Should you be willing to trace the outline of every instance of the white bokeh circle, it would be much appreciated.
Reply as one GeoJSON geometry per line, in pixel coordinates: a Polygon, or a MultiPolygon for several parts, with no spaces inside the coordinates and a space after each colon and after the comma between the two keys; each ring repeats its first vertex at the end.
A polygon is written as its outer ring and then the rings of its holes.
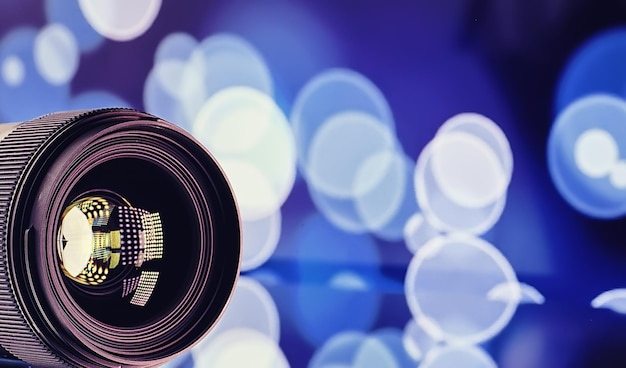
{"type": "Polygon", "coordinates": [[[491,244],[480,238],[458,234],[453,234],[448,236],[434,238],[418,250],[409,265],[405,280],[405,294],[409,308],[416,321],[435,339],[463,345],[481,343],[498,334],[510,321],[519,303],[519,298],[512,297],[507,300],[495,300],[489,298],[489,292],[502,283],[518,283],[517,278],[508,260],[491,244]]]}
{"type": "Polygon", "coordinates": [[[296,175],[296,152],[294,138],[285,116],[271,97],[255,89],[247,87],[231,87],[216,93],[205,103],[195,120],[192,129],[193,135],[213,153],[224,169],[226,174],[231,182],[244,220],[258,220],[271,215],[280,208],[293,188],[296,175]]]}
{"type": "MultiPolygon", "coordinates": [[[[414,173],[414,188],[418,204],[424,216],[431,226],[441,232],[462,232],[480,235],[491,229],[500,217],[506,202],[506,190],[502,191],[502,187],[498,185],[492,187],[495,191],[488,197],[495,198],[495,193],[502,192],[499,198],[484,207],[469,207],[461,205],[450,199],[442,190],[434,175],[433,166],[433,156],[437,151],[437,145],[446,140],[454,133],[448,133],[443,135],[437,135],[432,141],[427,144],[418,157],[414,173]]],[[[464,183],[450,183],[462,187],[464,183]]],[[[456,131],[454,134],[465,134],[456,131]]]]}
{"type": "Polygon", "coordinates": [[[355,207],[354,198],[338,198],[313,189],[309,185],[309,194],[313,203],[318,211],[335,227],[349,233],[360,234],[368,231],[355,207]]]}
{"type": "Polygon", "coordinates": [[[407,161],[404,156],[393,150],[385,150],[372,154],[359,166],[353,181],[355,208],[366,228],[372,232],[376,232],[384,228],[395,216],[406,197],[406,192],[411,189],[407,182],[407,176],[410,176],[405,167],[407,161]],[[377,176],[376,180],[371,180],[377,176]]]}
{"type": "Polygon", "coordinates": [[[434,347],[437,346],[437,341],[432,338],[414,319],[410,319],[405,326],[403,331],[402,340],[403,346],[406,352],[413,360],[418,361],[422,360],[425,355],[434,347]]]}
{"type": "Polygon", "coordinates": [[[344,331],[334,335],[327,339],[321,347],[316,350],[311,359],[308,366],[311,368],[322,368],[330,366],[351,367],[354,356],[367,337],[365,333],[354,331],[344,331]]]}
{"type": "Polygon", "coordinates": [[[509,183],[513,170],[513,156],[510,144],[505,134],[499,126],[492,120],[482,114],[469,112],[455,115],[444,122],[437,131],[437,135],[442,135],[453,132],[463,132],[471,134],[479,138],[492,149],[499,161],[509,183]]]}
{"type": "Polygon", "coordinates": [[[490,356],[481,348],[477,346],[444,346],[434,348],[425,356],[418,368],[450,368],[454,367],[473,368],[497,368],[496,364],[490,356]]]}
{"type": "Polygon", "coordinates": [[[238,328],[222,332],[213,339],[210,343],[200,349],[196,349],[192,350],[195,365],[199,367],[223,368],[242,367],[269,368],[289,368],[290,366],[283,352],[277,342],[266,335],[253,329],[242,328],[238,328]]]}
{"type": "Polygon", "coordinates": [[[155,53],[154,60],[154,64],[156,65],[163,61],[174,60],[186,62],[190,57],[193,51],[197,48],[199,43],[192,35],[182,32],[174,32],[163,38],[159,44],[155,53]]]}
{"type": "Polygon", "coordinates": [[[412,173],[415,163],[401,151],[392,130],[384,123],[374,116],[361,111],[348,110],[336,114],[327,119],[318,129],[310,144],[308,163],[304,173],[312,200],[320,212],[337,227],[352,233],[370,232],[384,239],[394,241],[402,238],[402,229],[407,218],[417,209],[413,200],[412,173]]]}
{"type": "Polygon", "coordinates": [[[174,99],[179,99],[181,87],[180,84],[180,80],[185,68],[185,62],[174,59],[167,59],[155,64],[152,72],[156,74],[156,80],[158,81],[160,89],[164,91],[168,96],[174,99]]]}
{"type": "Polygon", "coordinates": [[[241,263],[241,271],[248,271],[256,268],[260,266],[268,260],[274,252],[280,239],[282,218],[280,209],[267,217],[256,220],[244,220],[241,225],[242,233],[242,245],[243,249],[241,263]]]}
{"type": "Polygon", "coordinates": [[[79,60],[79,48],[75,36],[62,24],[53,23],[48,25],[38,32],[34,45],[34,55],[35,65],[38,71],[47,82],[53,85],[59,85],[69,83],[74,76],[78,68],[79,60]]]}
{"type": "Polygon", "coordinates": [[[282,203],[282,198],[278,196],[272,185],[267,175],[254,165],[242,159],[224,158],[218,158],[219,162],[227,177],[230,183],[238,205],[241,215],[243,221],[256,221],[268,217],[279,208],[282,203]]]}
{"type": "Polygon", "coordinates": [[[329,119],[333,116],[348,111],[355,111],[369,115],[385,126],[391,131],[395,132],[395,124],[391,110],[384,96],[378,87],[363,75],[353,70],[337,68],[327,70],[313,77],[299,92],[294,103],[290,118],[293,126],[298,148],[298,158],[301,168],[306,170],[310,156],[309,150],[319,128],[329,119]]]}
{"type": "Polygon", "coordinates": [[[370,335],[353,331],[343,331],[329,338],[314,354],[308,365],[311,368],[379,368],[383,367],[388,368],[402,368],[406,366],[407,360],[402,356],[396,355],[399,353],[405,355],[404,351],[398,351],[391,345],[394,336],[384,332],[374,333],[370,335]]]}
{"type": "Polygon", "coordinates": [[[555,187],[566,202],[578,211],[588,216],[601,219],[609,219],[621,217],[626,213],[626,192],[621,186],[620,181],[619,156],[626,152],[626,100],[613,94],[596,93],[584,96],[571,102],[555,119],[548,138],[547,151],[547,162],[550,175],[555,187]]]}
{"type": "Polygon", "coordinates": [[[25,73],[25,69],[24,64],[20,58],[14,55],[10,55],[2,61],[1,72],[2,78],[5,83],[9,86],[14,87],[20,85],[24,79],[25,73]]]}
{"type": "Polygon", "coordinates": [[[154,56],[154,64],[148,75],[144,84],[143,99],[145,109],[153,114],[178,125],[191,132],[192,120],[185,113],[182,99],[183,93],[183,77],[188,67],[188,61],[191,55],[198,46],[198,41],[191,35],[181,32],[175,32],[169,34],[160,41],[154,56]]]}
{"type": "Polygon", "coordinates": [[[363,182],[356,182],[357,173],[367,159],[376,154],[396,150],[396,141],[392,131],[374,116],[358,111],[345,111],[332,116],[321,125],[312,140],[309,148],[307,160],[308,164],[305,173],[309,186],[318,191],[339,198],[353,198],[360,194],[365,193],[379,182],[384,174],[385,168],[379,168],[373,172],[374,176],[364,178],[363,182]]]}
{"type": "Polygon", "coordinates": [[[439,235],[439,232],[433,227],[430,224],[421,213],[415,213],[407,220],[403,229],[404,242],[409,251],[414,254],[425,244],[431,239],[439,235]]]}
{"type": "Polygon", "coordinates": [[[574,147],[574,159],[579,170],[584,174],[593,178],[600,178],[610,174],[619,159],[619,149],[617,143],[611,134],[605,130],[596,128],[592,128],[587,130],[580,134],[576,140],[574,147]]]}
{"type": "Polygon", "coordinates": [[[224,333],[231,330],[242,329],[246,329],[253,330],[265,336],[269,339],[277,343],[280,338],[280,320],[276,304],[271,296],[265,287],[257,281],[249,277],[241,276],[238,281],[228,306],[221,317],[208,335],[195,346],[192,350],[195,356],[197,352],[206,350],[208,346],[212,345],[214,340],[224,333]]]}
{"type": "Polygon", "coordinates": [[[263,57],[256,48],[243,38],[233,34],[221,33],[205,38],[190,54],[180,81],[181,88],[180,93],[180,102],[186,116],[190,120],[194,120],[206,101],[219,91],[233,87],[247,87],[263,93],[269,96],[273,95],[273,81],[267,65],[263,57]]]}
{"type": "Polygon", "coordinates": [[[479,208],[487,206],[503,196],[508,186],[508,178],[500,163],[496,154],[484,141],[475,135],[463,132],[450,132],[443,135],[439,135],[433,140],[432,155],[432,171],[436,182],[444,195],[458,205],[470,208],[479,208]]]}
{"type": "Polygon", "coordinates": [[[626,161],[620,160],[611,168],[609,179],[610,183],[617,189],[626,189],[626,161]]]}
{"type": "Polygon", "coordinates": [[[128,41],[136,38],[142,35],[150,28],[157,16],[161,8],[162,0],[78,0],[82,12],[90,25],[101,35],[109,39],[117,41],[128,41]]]}

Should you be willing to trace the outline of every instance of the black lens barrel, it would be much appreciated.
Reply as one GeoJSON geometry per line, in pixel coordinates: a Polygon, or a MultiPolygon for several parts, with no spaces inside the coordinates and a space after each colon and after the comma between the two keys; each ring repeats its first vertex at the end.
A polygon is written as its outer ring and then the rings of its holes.
{"type": "Polygon", "coordinates": [[[0,346],[9,353],[36,366],[79,366],[83,367],[152,366],[158,365],[185,351],[204,336],[216,322],[228,302],[238,274],[241,249],[239,219],[235,200],[226,177],[213,157],[185,131],[152,115],[129,109],[104,109],[51,114],[26,122],[9,126],[0,137],[0,346]],[[162,258],[124,268],[100,285],[78,285],[63,272],[60,252],[64,239],[59,231],[65,209],[84,196],[111,192],[124,198],[132,205],[159,214],[163,224],[162,258]],[[145,297],[148,301],[143,307],[129,302],[117,290],[131,282],[134,274],[158,275],[145,297]]]}

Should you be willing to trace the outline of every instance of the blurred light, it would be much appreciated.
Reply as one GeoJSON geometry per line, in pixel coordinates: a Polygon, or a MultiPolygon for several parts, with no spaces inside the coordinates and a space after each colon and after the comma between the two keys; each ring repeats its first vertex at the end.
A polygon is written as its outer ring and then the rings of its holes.
{"type": "Polygon", "coordinates": [[[194,361],[197,367],[225,368],[240,367],[271,368],[287,368],[290,366],[287,360],[277,342],[264,334],[252,329],[240,328],[226,331],[216,336],[210,343],[198,349],[193,350],[194,361]]]}
{"type": "Polygon", "coordinates": [[[626,314],[626,289],[613,289],[602,293],[593,299],[590,305],[595,308],[602,308],[609,309],[615,312],[622,314],[626,314]]]}
{"type": "Polygon", "coordinates": [[[507,189],[511,178],[513,167],[512,153],[507,138],[499,127],[485,116],[475,113],[462,113],[454,116],[442,124],[435,137],[421,152],[416,165],[414,176],[414,187],[422,214],[430,224],[440,231],[461,231],[482,234],[491,228],[498,220],[504,207],[507,189]]]}
{"type": "Polygon", "coordinates": [[[609,176],[610,183],[617,189],[626,189],[626,161],[621,160],[617,162],[611,169],[609,176]]]}
{"type": "Polygon", "coordinates": [[[369,288],[366,281],[362,278],[356,273],[349,271],[344,271],[338,273],[331,278],[329,285],[331,288],[349,290],[366,290],[369,288]]]}
{"type": "Polygon", "coordinates": [[[339,367],[350,368],[399,368],[404,367],[396,358],[385,342],[386,336],[384,335],[374,337],[359,333],[351,332],[342,332],[330,338],[314,355],[309,364],[309,368],[339,367]]]}
{"type": "Polygon", "coordinates": [[[415,362],[405,349],[403,341],[404,337],[404,334],[402,330],[395,328],[383,328],[370,333],[369,338],[380,342],[387,348],[394,358],[396,363],[399,368],[415,368],[415,362]]]}
{"type": "Polygon", "coordinates": [[[621,168],[619,155],[626,152],[626,102],[620,98],[601,94],[587,96],[574,102],[559,114],[554,123],[548,139],[548,167],[553,181],[560,194],[571,206],[586,215],[599,218],[615,218],[626,214],[626,190],[621,184],[621,168]]]}
{"type": "Polygon", "coordinates": [[[468,133],[480,139],[485,144],[491,148],[496,156],[506,177],[506,181],[509,182],[511,178],[513,170],[513,154],[508,140],[505,134],[502,130],[494,121],[483,115],[478,113],[460,113],[448,119],[438,128],[437,135],[442,135],[454,132],[461,132],[468,133]]]}
{"type": "Polygon", "coordinates": [[[422,360],[425,354],[438,344],[414,319],[410,319],[405,326],[403,331],[402,340],[403,346],[406,352],[414,361],[418,361],[422,360]]]}
{"type": "MultiPolygon", "coordinates": [[[[220,319],[211,332],[192,349],[192,352],[197,361],[198,356],[202,356],[205,351],[212,349],[216,339],[230,331],[243,329],[255,331],[270,340],[278,343],[280,336],[280,320],[277,308],[273,299],[267,290],[259,283],[249,277],[242,276],[239,280],[229,305],[220,319]]],[[[203,367],[208,365],[197,365],[203,367]]]]}
{"type": "Polygon", "coordinates": [[[78,1],[54,0],[46,0],[45,5],[46,17],[49,23],[56,24],[62,24],[70,31],[77,43],[78,47],[81,51],[91,51],[97,48],[102,42],[104,38],[92,28],[83,15],[78,1]]]}
{"type": "Polygon", "coordinates": [[[242,220],[255,221],[267,217],[279,209],[286,196],[278,197],[267,175],[254,165],[240,159],[224,158],[220,158],[219,161],[229,180],[238,203],[242,220]]]}
{"type": "Polygon", "coordinates": [[[243,251],[241,263],[241,270],[246,271],[254,269],[260,266],[268,260],[274,252],[280,239],[281,229],[281,214],[280,209],[267,217],[256,220],[243,220],[241,225],[242,231],[242,243],[243,251]]]}
{"type": "Polygon", "coordinates": [[[495,152],[482,140],[474,135],[462,132],[450,132],[443,135],[438,135],[433,144],[432,161],[431,165],[433,176],[442,193],[449,199],[458,205],[470,208],[481,208],[489,205],[503,196],[508,185],[508,179],[500,164],[495,152]]]}
{"type": "Polygon", "coordinates": [[[296,169],[295,145],[291,129],[283,113],[269,96],[257,90],[247,87],[231,87],[215,94],[204,104],[193,125],[193,133],[216,157],[223,167],[232,184],[244,220],[257,220],[269,216],[278,210],[291,191],[295,181],[296,169]]]}
{"type": "MultiPolygon", "coordinates": [[[[501,216],[506,200],[506,195],[502,195],[494,202],[482,208],[476,208],[459,205],[447,197],[441,190],[433,173],[432,159],[437,150],[437,141],[446,139],[447,134],[442,136],[438,136],[423,149],[418,158],[414,174],[414,187],[418,203],[423,215],[431,225],[439,231],[448,232],[466,232],[476,234],[482,234],[491,229],[501,216]]],[[[455,183],[462,187],[464,182],[455,183]]]]}
{"type": "Polygon", "coordinates": [[[378,368],[382,367],[395,368],[399,368],[399,366],[391,352],[382,342],[367,336],[357,351],[349,367],[354,368],[378,368]]]}
{"type": "Polygon", "coordinates": [[[337,228],[349,233],[359,234],[368,232],[355,206],[354,198],[338,198],[333,196],[327,195],[321,191],[309,190],[309,194],[317,210],[332,224],[337,228]]]}
{"type": "Polygon", "coordinates": [[[405,181],[404,157],[396,155],[394,151],[381,151],[368,156],[359,166],[353,180],[356,208],[368,229],[379,229],[392,218],[404,197],[406,180],[405,181]]]}
{"type": "Polygon", "coordinates": [[[360,193],[364,183],[371,181],[371,177],[376,176],[376,171],[384,173],[381,179],[370,189],[354,198],[356,210],[366,229],[378,237],[388,241],[397,241],[402,239],[405,224],[408,218],[418,210],[414,195],[412,174],[416,163],[404,154],[397,151],[387,151],[378,153],[368,157],[358,170],[355,180],[356,192],[360,193]]]}
{"type": "Polygon", "coordinates": [[[497,368],[496,364],[493,360],[482,348],[475,346],[447,346],[445,347],[438,347],[430,350],[419,367],[422,368],[449,368],[453,367],[474,368],[497,368]]]}
{"type": "Polygon", "coordinates": [[[619,151],[616,143],[612,135],[606,131],[601,129],[588,129],[579,135],[574,145],[574,159],[579,170],[584,174],[593,178],[600,178],[608,175],[617,163],[619,156],[619,151]]]}
{"type": "Polygon", "coordinates": [[[310,193],[316,207],[336,226],[345,231],[358,233],[368,231],[388,240],[399,240],[402,236],[402,230],[405,220],[417,209],[412,197],[410,180],[413,162],[398,150],[397,143],[392,131],[375,117],[364,112],[347,110],[333,115],[319,127],[310,145],[306,177],[310,193]]]}
{"type": "Polygon", "coordinates": [[[409,308],[418,323],[425,322],[422,326],[435,340],[441,338],[450,342],[465,344],[476,344],[487,340],[499,333],[508,323],[515,311],[520,298],[511,298],[501,301],[489,300],[488,293],[497,285],[504,283],[518,283],[515,274],[510,264],[494,246],[479,238],[460,235],[451,235],[433,239],[419,249],[409,264],[405,281],[405,292],[409,308]]]}
{"type": "Polygon", "coordinates": [[[59,85],[69,83],[74,76],[78,67],[79,61],[79,51],[76,39],[72,33],[62,24],[54,23],[48,25],[41,30],[35,39],[34,50],[35,65],[43,78],[49,83],[55,85],[59,85]]]}
{"type": "Polygon", "coordinates": [[[198,41],[193,36],[183,32],[175,32],[169,34],[161,40],[155,53],[154,62],[155,66],[162,62],[171,61],[177,61],[186,62],[190,57],[193,52],[198,46],[198,41]]]}
{"type": "Polygon", "coordinates": [[[332,366],[350,367],[353,361],[353,358],[367,336],[365,333],[353,331],[343,331],[331,337],[315,352],[308,365],[309,368],[322,368],[332,366]]]}
{"type": "Polygon", "coordinates": [[[159,87],[170,97],[176,99],[180,97],[181,83],[181,79],[184,72],[185,62],[180,60],[172,59],[164,60],[155,65],[153,70],[156,75],[156,80],[160,83],[159,87]]]}
{"type": "Polygon", "coordinates": [[[410,252],[414,254],[425,244],[431,239],[439,235],[439,232],[431,226],[421,213],[414,213],[406,222],[403,230],[405,245],[410,252]]]}
{"type": "Polygon", "coordinates": [[[487,292],[487,299],[491,301],[500,301],[506,303],[512,300],[516,300],[520,304],[524,303],[535,304],[542,304],[545,302],[545,298],[536,288],[524,283],[514,282],[507,282],[497,285],[487,292]]]}
{"type": "Polygon", "coordinates": [[[157,16],[161,7],[161,0],[135,0],[131,1],[121,0],[79,0],[79,6],[84,16],[92,27],[101,35],[112,40],[119,41],[128,41],[136,38],[142,35],[150,28],[157,16]]]}
{"type": "Polygon", "coordinates": [[[18,86],[23,82],[25,72],[23,63],[20,58],[12,55],[5,58],[2,64],[2,77],[7,86],[13,87],[18,86]]]}
{"type": "Polygon", "coordinates": [[[309,151],[320,127],[335,115],[348,111],[359,112],[364,115],[368,115],[387,128],[392,133],[396,130],[391,111],[381,91],[370,81],[362,75],[354,71],[346,69],[331,69],[314,76],[299,92],[294,103],[290,119],[293,126],[298,150],[298,158],[302,169],[307,172],[311,155],[309,151]]]}
{"type": "Polygon", "coordinates": [[[130,104],[119,97],[109,92],[103,91],[86,91],[70,98],[68,105],[68,110],[76,110],[91,109],[113,107],[126,107],[131,108],[130,104]]]}
{"type": "Polygon", "coordinates": [[[359,169],[367,170],[368,166],[363,166],[366,160],[376,154],[394,151],[396,143],[392,131],[372,116],[358,111],[347,111],[332,116],[320,126],[312,140],[307,160],[308,164],[306,172],[307,181],[310,187],[332,196],[342,198],[350,198],[366,193],[384,177],[387,167],[375,168],[361,175],[363,180],[359,183],[355,180],[359,169]]]}
{"type": "Polygon", "coordinates": [[[180,63],[179,61],[168,59],[157,64],[151,69],[145,81],[143,93],[143,103],[146,111],[178,125],[189,131],[191,130],[191,122],[187,119],[180,101],[178,91],[173,96],[172,91],[176,91],[177,86],[181,84],[177,81],[172,85],[165,86],[164,83],[169,83],[172,72],[176,69],[174,65],[168,66],[166,65],[180,63]]]}
{"type": "Polygon", "coordinates": [[[179,99],[188,120],[193,121],[204,107],[207,101],[219,91],[233,87],[246,87],[269,96],[273,96],[273,82],[268,68],[261,54],[249,43],[241,37],[230,34],[217,34],[204,39],[190,55],[181,78],[180,92],[179,99]]]}
{"type": "MultiPolygon", "coordinates": [[[[198,46],[198,42],[190,35],[179,31],[168,35],[160,42],[155,53],[154,66],[150,71],[144,85],[143,102],[146,110],[167,120],[175,123],[191,132],[194,116],[190,117],[185,112],[183,104],[183,78],[189,65],[189,59],[198,46]]],[[[197,103],[205,102],[202,100],[197,103]]]]}
{"type": "Polygon", "coordinates": [[[288,139],[291,134],[291,130],[282,112],[268,95],[248,87],[232,87],[220,91],[207,101],[195,122],[194,133],[208,143],[207,147],[222,154],[248,154],[263,143],[263,139],[272,138],[272,134],[281,135],[282,140],[287,142],[275,142],[293,146],[288,143],[294,139],[288,139]]]}
{"type": "Polygon", "coordinates": [[[578,49],[570,59],[563,72],[556,91],[555,102],[556,114],[560,113],[575,101],[588,95],[604,93],[617,97],[626,95],[626,76],[621,72],[626,62],[626,28],[620,27],[603,32],[591,38],[578,49]]]}
{"type": "Polygon", "coordinates": [[[519,283],[519,287],[521,288],[521,296],[520,303],[539,304],[544,304],[546,298],[534,287],[525,283],[519,283]]]}
{"type": "MultiPolygon", "coordinates": [[[[410,172],[414,166],[411,162],[410,169],[405,162],[404,174],[397,173],[382,179],[378,187],[391,186],[402,187],[399,193],[383,193],[375,196],[375,192],[364,193],[356,198],[340,198],[328,195],[320,191],[310,190],[309,193],[314,204],[321,214],[337,228],[349,233],[359,234],[368,232],[382,239],[389,241],[397,241],[402,239],[404,226],[408,218],[418,209],[409,183],[401,184],[394,177],[404,176],[407,181],[411,181],[410,172]],[[381,209],[381,213],[372,212],[377,206],[381,209]],[[398,199],[401,195],[405,195],[402,199],[398,199]],[[388,184],[390,180],[393,184],[388,184]]],[[[392,170],[400,170],[397,166],[392,170]]]]}
{"type": "Polygon", "coordinates": [[[5,35],[0,42],[0,62],[3,74],[0,83],[0,121],[20,121],[30,119],[34,116],[47,114],[51,111],[60,111],[65,110],[69,94],[69,88],[67,84],[57,86],[49,84],[38,72],[34,60],[35,39],[38,33],[34,28],[16,28],[5,35]],[[7,74],[6,68],[10,69],[7,74]],[[16,65],[21,63],[21,67],[16,65]]]}

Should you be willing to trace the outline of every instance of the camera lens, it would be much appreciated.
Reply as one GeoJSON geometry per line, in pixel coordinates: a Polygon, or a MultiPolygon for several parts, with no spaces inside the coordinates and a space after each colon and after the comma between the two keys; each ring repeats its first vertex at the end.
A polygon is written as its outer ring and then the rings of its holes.
{"type": "Polygon", "coordinates": [[[35,366],[89,367],[154,366],[163,363],[188,349],[208,333],[223,311],[230,297],[238,274],[241,249],[239,219],[235,200],[228,182],[218,164],[205,149],[183,130],[154,116],[130,109],[104,109],[51,114],[23,123],[0,125],[0,346],[8,353],[35,366]]]}

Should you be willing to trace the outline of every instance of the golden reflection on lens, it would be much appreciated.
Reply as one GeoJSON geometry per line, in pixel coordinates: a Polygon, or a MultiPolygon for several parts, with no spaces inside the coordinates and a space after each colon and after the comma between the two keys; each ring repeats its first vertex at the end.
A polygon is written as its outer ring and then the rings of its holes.
{"type": "Polygon", "coordinates": [[[144,306],[150,297],[158,279],[159,272],[141,270],[142,265],[147,261],[163,258],[163,230],[159,213],[153,213],[100,196],[89,196],[78,200],[69,205],[64,211],[59,232],[58,252],[61,268],[65,276],[78,284],[96,286],[105,283],[113,270],[126,275],[118,289],[122,298],[132,295],[130,303],[139,306],[144,306]]]}

